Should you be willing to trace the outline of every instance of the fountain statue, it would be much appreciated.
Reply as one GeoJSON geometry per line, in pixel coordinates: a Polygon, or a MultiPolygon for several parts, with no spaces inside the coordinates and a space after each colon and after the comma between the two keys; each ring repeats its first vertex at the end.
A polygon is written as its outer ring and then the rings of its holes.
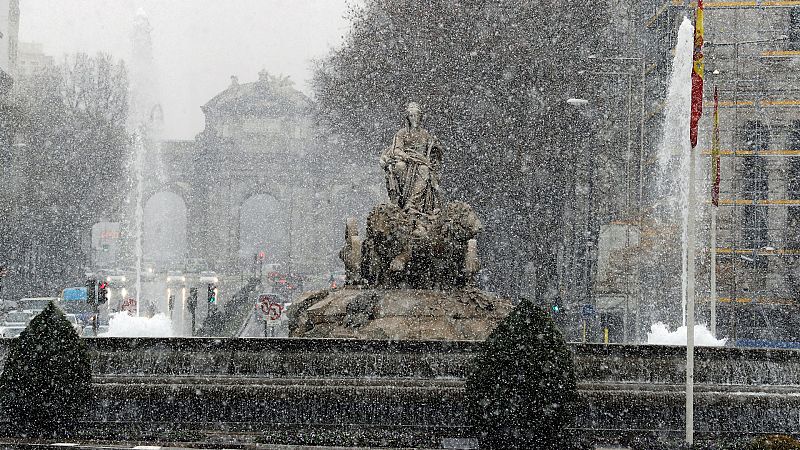
{"type": "Polygon", "coordinates": [[[480,268],[476,238],[482,227],[478,217],[469,204],[462,202],[443,203],[439,182],[444,149],[435,138],[421,126],[423,116],[421,106],[412,102],[407,105],[404,125],[395,135],[390,146],[381,154],[380,163],[385,172],[389,202],[375,207],[368,216],[364,239],[359,235],[357,219],[348,219],[345,228],[345,244],[338,255],[345,265],[346,281],[345,287],[305,293],[289,310],[291,335],[298,337],[343,337],[389,339],[483,339],[513,307],[510,301],[476,288],[476,277],[480,268]]]}

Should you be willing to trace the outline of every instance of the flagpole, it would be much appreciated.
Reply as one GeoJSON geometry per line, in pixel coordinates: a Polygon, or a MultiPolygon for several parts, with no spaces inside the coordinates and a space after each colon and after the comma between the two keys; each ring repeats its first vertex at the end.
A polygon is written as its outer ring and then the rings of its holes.
{"type": "Polygon", "coordinates": [[[716,223],[717,219],[717,207],[712,205],[711,210],[711,243],[710,241],[711,251],[710,278],[711,301],[710,314],[710,332],[716,339],[716,325],[717,321],[716,316],[717,297],[716,280],[716,260],[717,248],[716,241],[717,227],[716,223]]]}
{"type": "Polygon", "coordinates": [[[719,133],[718,90],[716,86],[714,88],[714,106],[712,140],[712,153],[711,157],[712,169],[711,180],[712,186],[711,195],[712,199],[711,212],[711,240],[710,244],[711,250],[710,281],[711,298],[710,319],[711,334],[716,338],[717,334],[716,330],[717,322],[716,312],[717,302],[716,276],[717,250],[716,240],[717,236],[717,212],[719,201],[720,169],[721,170],[719,157],[720,149],[719,133]]]}
{"type": "Polygon", "coordinates": [[[694,412],[693,403],[694,359],[694,335],[695,313],[695,243],[696,239],[695,224],[696,195],[695,188],[695,153],[693,148],[689,156],[690,160],[689,169],[687,226],[687,300],[686,304],[687,314],[686,326],[687,330],[686,394],[686,440],[688,444],[693,444],[693,418],[694,412]]]}
{"type": "Polygon", "coordinates": [[[687,338],[686,353],[686,443],[692,446],[694,439],[694,429],[693,425],[694,411],[693,397],[694,377],[694,336],[695,314],[695,246],[696,238],[695,221],[696,207],[695,172],[696,160],[695,149],[697,142],[699,121],[702,115],[703,97],[703,79],[704,65],[702,49],[704,33],[703,18],[703,0],[698,0],[695,19],[693,61],[691,80],[691,101],[690,128],[689,177],[687,189],[687,251],[686,316],[687,338]]]}

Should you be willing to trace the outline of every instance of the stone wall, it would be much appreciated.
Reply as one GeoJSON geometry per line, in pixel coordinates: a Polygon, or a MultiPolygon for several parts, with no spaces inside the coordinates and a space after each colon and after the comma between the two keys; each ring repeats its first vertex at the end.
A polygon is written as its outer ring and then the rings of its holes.
{"type": "MultiPolygon", "coordinates": [[[[86,408],[86,434],[157,440],[208,440],[216,436],[228,436],[235,442],[255,442],[439,447],[445,439],[472,439],[463,408],[463,382],[480,343],[472,341],[375,341],[328,339],[235,339],[189,338],[149,339],[89,338],[97,396],[93,406],[86,408]]],[[[683,382],[684,347],[573,345],[582,404],[575,426],[576,432],[590,442],[625,442],[631,438],[682,439],[684,394],[683,382]]],[[[800,433],[800,397],[786,394],[800,390],[800,352],[784,350],[753,350],[722,348],[698,348],[696,354],[696,429],[698,437],[737,436],[767,432],[800,433]]],[[[5,358],[8,340],[1,340],[0,357],[5,358]]]]}

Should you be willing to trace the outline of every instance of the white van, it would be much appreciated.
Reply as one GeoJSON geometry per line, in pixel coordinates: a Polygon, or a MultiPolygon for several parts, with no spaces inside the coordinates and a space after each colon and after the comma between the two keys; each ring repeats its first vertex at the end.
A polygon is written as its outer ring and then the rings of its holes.
{"type": "Polygon", "coordinates": [[[36,297],[34,298],[23,298],[17,301],[17,309],[21,311],[27,311],[31,312],[36,313],[40,312],[46,308],[51,301],[58,306],[59,301],[59,297],[36,297]]]}

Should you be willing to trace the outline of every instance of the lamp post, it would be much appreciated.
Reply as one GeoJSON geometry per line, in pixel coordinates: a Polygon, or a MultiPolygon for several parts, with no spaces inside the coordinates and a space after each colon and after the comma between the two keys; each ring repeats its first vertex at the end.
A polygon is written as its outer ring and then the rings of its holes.
{"type": "MultiPolygon", "coordinates": [[[[625,77],[626,81],[627,124],[625,161],[624,168],[625,186],[624,214],[627,218],[636,217],[640,236],[643,223],[643,209],[642,196],[644,156],[644,131],[645,61],[643,57],[633,57],[589,55],[588,59],[592,61],[609,61],[618,66],[624,64],[635,69],[630,71],[610,70],[581,70],[579,74],[587,73],[592,75],[605,76],[625,77]],[[634,78],[637,74],[640,78],[641,89],[640,93],[639,143],[638,194],[638,211],[636,215],[632,214],[631,189],[631,176],[633,159],[634,93],[634,78]],[[638,74],[633,64],[638,65],[638,74]]],[[[629,320],[631,289],[631,273],[625,279],[625,307],[623,325],[623,339],[626,343],[630,337],[630,329],[629,320]]],[[[636,303],[634,330],[634,339],[638,338],[638,332],[641,315],[640,309],[643,302],[643,290],[639,287],[639,298],[636,303]]],[[[630,226],[627,226],[625,235],[627,248],[631,245],[630,236],[630,226]]],[[[636,274],[642,269],[641,252],[638,252],[637,268],[636,274]]]]}
{"type": "MultiPolygon", "coordinates": [[[[594,250],[593,239],[597,237],[595,203],[595,194],[596,158],[597,152],[591,149],[590,161],[586,160],[584,164],[587,183],[585,201],[585,229],[580,233],[583,241],[580,250],[574,249],[582,252],[582,258],[583,266],[580,275],[583,283],[582,287],[586,304],[594,306],[594,299],[592,283],[592,263],[594,259],[594,250]]],[[[580,98],[570,98],[565,102],[576,110],[589,122],[596,120],[596,114],[588,100],[580,98]]],[[[574,195],[578,192],[577,176],[573,175],[571,188],[574,195]]],[[[584,325],[581,333],[585,341],[586,330],[584,325]]],[[[587,136],[582,136],[585,144],[587,136]]],[[[580,158],[576,157],[572,159],[576,161],[580,158]]],[[[572,237],[575,239],[575,232],[572,237]]],[[[573,254],[577,260],[577,255],[573,254]]]]}

